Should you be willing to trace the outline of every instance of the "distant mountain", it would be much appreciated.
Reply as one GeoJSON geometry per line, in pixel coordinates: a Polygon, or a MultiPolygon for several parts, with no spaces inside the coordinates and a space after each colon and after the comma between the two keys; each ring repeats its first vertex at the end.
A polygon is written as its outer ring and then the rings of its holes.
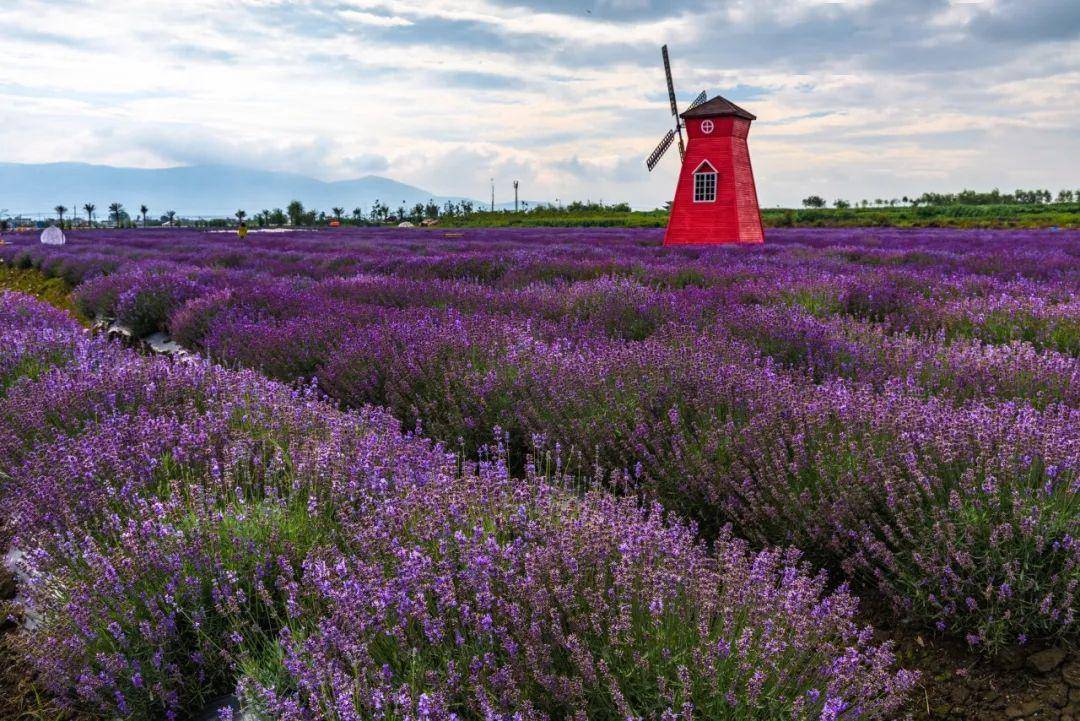
{"type": "MultiPolygon", "coordinates": [[[[376,199],[395,209],[400,205],[410,207],[418,202],[433,200],[441,205],[447,200],[460,201],[458,197],[438,196],[426,190],[378,176],[370,175],[351,180],[328,182],[293,173],[254,170],[239,167],[206,165],[155,169],[126,168],[78,163],[22,164],[0,162],[0,208],[11,214],[52,214],[55,205],[65,205],[81,216],[83,203],[91,202],[97,206],[95,215],[106,217],[109,203],[121,202],[133,215],[142,203],[149,207],[151,216],[158,217],[167,210],[174,210],[182,216],[227,216],[242,208],[251,215],[263,209],[284,208],[291,200],[298,199],[307,207],[328,211],[332,207],[343,207],[348,212],[359,205],[367,213],[376,199]]],[[[479,209],[484,203],[473,201],[479,209]]]]}

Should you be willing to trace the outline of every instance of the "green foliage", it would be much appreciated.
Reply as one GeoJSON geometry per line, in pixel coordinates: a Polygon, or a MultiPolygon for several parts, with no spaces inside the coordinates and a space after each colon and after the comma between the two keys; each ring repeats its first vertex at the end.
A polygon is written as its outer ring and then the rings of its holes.
{"type": "Polygon", "coordinates": [[[87,318],[77,310],[70,297],[71,285],[61,277],[49,277],[32,267],[31,259],[25,255],[20,257],[16,266],[5,264],[0,260],[0,289],[22,292],[33,295],[58,308],[69,312],[85,324],[87,318]]]}
{"type": "Polygon", "coordinates": [[[457,227],[663,227],[667,224],[668,212],[664,210],[642,211],[633,211],[627,203],[609,204],[575,202],[565,206],[544,205],[517,212],[510,210],[472,212],[464,215],[448,216],[444,214],[440,218],[440,225],[457,227]]]}
{"type": "Polygon", "coordinates": [[[945,329],[949,336],[972,338],[996,345],[1004,345],[1015,342],[1031,343],[1039,351],[1052,350],[1068,355],[1080,355],[1080,319],[1069,315],[1055,316],[1022,311],[1014,309],[998,309],[986,313],[983,317],[975,318],[965,315],[959,315],[948,324],[945,329]]]}
{"type": "Polygon", "coordinates": [[[967,205],[851,207],[788,209],[762,209],[763,223],[768,227],[948,227],[975,228],[1028,227],[1080,227],[1080,204],[1075,203],[1032,205],[967,205]]]}
{"type": "MultiPolygon", "coordinates": [[[[972,228],[1045,227],[1080,228],[1080,203],[973,205],[961,204],[851,207],[847,201],[836,200],[833,208],[818,206],[799,209],[783,208],[761,209],[765,227],[949,227],[972,228]]],[[[510,210],[474,212],[466,216],[439,216],[439,225],[447,227],[666,227],[669,214],[667,210],[634,211],[622,204],[615,206],[586,205],[559,207],[543,206],[516,213],[510,210]]]]}

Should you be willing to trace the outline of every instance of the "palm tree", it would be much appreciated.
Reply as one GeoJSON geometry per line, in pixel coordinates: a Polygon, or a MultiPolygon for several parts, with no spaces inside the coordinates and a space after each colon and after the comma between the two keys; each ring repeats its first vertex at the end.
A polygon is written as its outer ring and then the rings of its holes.
{"type": "Polygon", "coordinates": [[[166,211],[165,215],[168,219],[169,224],[172,225],[174,221],[176,215],[176,211],[170,210],[166,211]]]}
{"type": "Polygon", "coordinates": [[[343,213],[344,213],[344,208],[337,207],[333,207],[332,212],[336,220],[340,221],[343,213]]]}
{"type": "Polygon", "coordinates": [[[88,225],[92,225],[93,213],[96,208],[95,204],[91,203],[85,203],[83,208],[87,215],[88,225]]]}
{"type": "Polygon", "coordinates": [[[291,225],[298,226],[302,224],[305,211],[303,204],[298,200],[293,200],[288,204],[286,212],[288,216],[291,225]]]}
{"type": "Polygon", "coordinates": [[[63,216],[65,212],[67,212],[68,208],[62,205],[57,205],[54,209],[58,216],[59,222],[62,226],[63,222],[63,216]]]}
{"type": "Polygon", "coordinates": [[[140,213],[142,217],[142,224],[145,229],[147,223],[147,219],[148,207],[143,203],[140,207],[140,213]]]}
{"type": "Polygon", "coordinates": [[[112,216],[115,220],[115,227],[120,229],[123,209],[123,204],[118,202],[110,203],[109,209],[112,216]]]}
{"type": "Polygon", "coordinates": [[[242,210],[238,210],[234,213],[239,222],[243,222],[247,215],[246,211],[242,210]]]}
{"type": "Polygon", "coordinates": [[[352,215],[354,220],[358,222],[362,219],[363,215],[362,207],[355,207],[352,211],[352,215]]]}

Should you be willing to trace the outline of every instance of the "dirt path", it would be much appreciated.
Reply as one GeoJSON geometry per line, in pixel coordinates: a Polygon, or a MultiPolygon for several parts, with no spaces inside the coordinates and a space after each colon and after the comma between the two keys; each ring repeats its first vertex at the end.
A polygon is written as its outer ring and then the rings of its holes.
{"type": "Polygon", "coordinates": [[[880,634],[896,642],[901,665],[919,670],[924,677],[913,701],[912,713],[917,721],[944,720],[1014,721],[1019,720],[1080,721],[1080,655],[1077,650],[1036,645],[1025,648],[1015,647],[992,659],[987,659],[969,650],[964,642],[913,631],[886,631],[880,634]]]}

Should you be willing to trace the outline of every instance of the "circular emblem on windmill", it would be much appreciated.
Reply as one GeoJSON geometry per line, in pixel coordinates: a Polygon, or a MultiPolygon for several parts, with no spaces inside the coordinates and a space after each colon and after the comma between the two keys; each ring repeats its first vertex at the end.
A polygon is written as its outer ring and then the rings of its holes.
{"type": "Polygon", "coordinates": [[[707,119],[701,122],[700,128],[703,134],[711,134],[714,129],[714,124],[711,119],[707,119]]]}

